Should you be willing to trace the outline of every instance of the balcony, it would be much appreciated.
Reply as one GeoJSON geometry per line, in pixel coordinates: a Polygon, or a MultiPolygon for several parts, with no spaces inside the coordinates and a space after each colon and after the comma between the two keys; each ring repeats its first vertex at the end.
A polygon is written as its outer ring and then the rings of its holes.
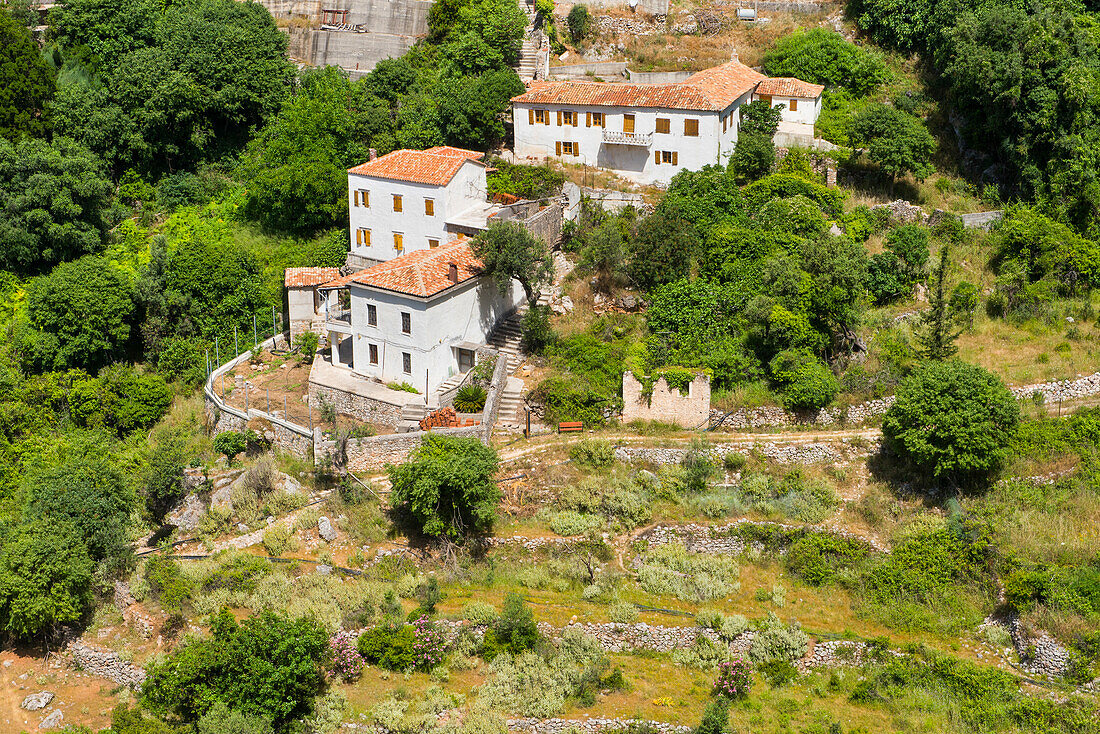
{"type": "Polygon", "coordinates": [[[616,131],[612,131],[604,129],[602,133],[602,140],[606,144],[629,145],[647,147],[652,143],[653,136],[652,132],[647,134],[616,131]]]}

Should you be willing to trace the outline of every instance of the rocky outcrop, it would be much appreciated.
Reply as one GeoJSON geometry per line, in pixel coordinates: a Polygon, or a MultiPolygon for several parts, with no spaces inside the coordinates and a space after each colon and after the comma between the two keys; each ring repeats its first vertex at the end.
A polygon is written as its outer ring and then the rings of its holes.
{"type": "Polygon", "coordinates": [[[28,711],[37,711],[47,706],[54,698],[55,693],[47,691],[44,691],[26,696],[19,707],[28,711]]]}
{"type": "Polygon", "coordinates": [[[318,535],[324,540],[331,543],[337,539],[338,535],[330,520],[326,516],[321,516],[318,520],[318,535]]]}

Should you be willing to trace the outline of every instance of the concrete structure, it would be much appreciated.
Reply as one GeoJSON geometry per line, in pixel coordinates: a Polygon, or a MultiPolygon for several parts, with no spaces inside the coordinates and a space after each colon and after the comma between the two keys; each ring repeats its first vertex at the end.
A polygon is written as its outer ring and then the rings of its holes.
{"type": "Polygon", "coordinates": [[[325,319],[325,313],[321,296],[317,290],[318,286],[336,279],[339,275],[339,268],[302,267],[285,269],[284,282],[286,293],[286,311],[288,315],[291,343],[295,342],[297,336],[306,331],[313,330],[320,331],[325,319]]]}
{"type": "Polygon", "coordinates": [[[784,104],[784,121],[811,130],[819,112],[822,87],[793,79],[770,79],[735,60],[694,74],[682,81],[662,84],[632,84],[572,81],[534,83],[526,93],[513,98],[515,150],[516,159],[543,159],[555,156],[565,162],[606,168],[636,182],[665,184],[680,170],[696,170],[708,164],[724,164],[732,153],[737,140],[741,106],[755,99],[771,99],[774,105],[784,104]]]}
{"type": "Polygon", "coordinates": [[[675,388],[670,388],[663,377],[656,380],[648,398],[643,391],[643,386],[629,370],[623,374],[623,402],[622,421],[626,423],[637,420],[644,421],[657,421],[694,429],[704,425],[709,421],[711,389],[709,376],[700,372],[689,385],[686,394],[675,388]]]}
{"type": "Polygon", "coordinates": [[[814,126],[821,112],[824,86],[812,84],[793,78],[768,78],[758,84],[753,95],[753,101],[764,100],[769,101],[773,107],[783,105],[779,132],[788,137],[805,137],[812,140],[814,136],[814,126]]]}
{"type": "Polygon", "coordinates": [[[484,344],[488,335],[499,320],[511,314],[524,299],[522,288],[514,280],[503,294],[491,279],[481,275],[482,265],[465,241],[459,240],[430,249],[424,248],[325,284],[319,288],[326,295],[328,331],[332,364],[385,383],[406,382],[427,395],[454,374],[468,371],[474,364],[476,348],[484,344]]]}
{"type": "Polygon", "coordinates": [[[494,209],[486,197],[486,165],[480,161],[482,153],[450,147],[437,147],[425,151],[397,150],[348,170],[348,199],[350,227],[350,252],[366,264],[384,262],[411,253],[436,247],[454,240],[458,234],[474,234],[486,228],[487,219],[494,209]]]}

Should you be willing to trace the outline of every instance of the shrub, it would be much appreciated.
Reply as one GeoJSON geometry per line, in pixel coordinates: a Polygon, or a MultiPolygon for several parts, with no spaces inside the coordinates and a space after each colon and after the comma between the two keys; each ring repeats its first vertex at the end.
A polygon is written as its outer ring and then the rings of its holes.
{"type": "Polygon", "coordinates": [[[173,560],[157,555],[153,555],[146,560],[144,570],[146,579],[154,596],[165,610],[172,611],[179,611],[189,599],[193,589],[192,583],[181,571],[178,564],[173,560]]]}
{"type": "Polygon", "coordinates": [[[509,593],[505,598],[501,615],[486,634],[484,642],[483,656],[490,660],[501,652],[507,652],[513,655],[517,655],[535,646],[540,638],[531,610],[522,597],[514,593],[509,593]]]}
{"type": "MultiPolygon", "coordinates": [[[[218,701],[196,723],[198,734],[273,734],[274,730],[270,720],[261,716],[248,715],[239,710],[231,709],[223,702],[218,701]]],[[[131,734],[157,734],[157,730],[143,728],[139,730],[134,730],[131,734]]],[[[118,734],[128,734],[117,722],[112,724],[112,729],[118,734]]]]}
{"type": "Polygon", "coordinates": [[[278,557],[291,548],[291,535],[290,530],[281,525],[276,525],[265,531],[262,542],[263,545],[268,554],[273,557],[278,557]]]}
{"type": "Polygon", "coordinates": [[[297,345],[300,351],[302,361],[307,364],[312,364],[318,347],[319,341],[318,335],[312,331],[305,331],[297,338],[297,345]]]}
{"type": "Polygon", "coordinates": [[[213,447],[217,452],[225,455],[227,459],[228,464],[232,465],[234,459],[238,454],[242,453],[246,450],[248,445],[246,436],[243,433],[235,431],[226,431],[214,436],[213,447]]]}
{"type": "Polygon", "coordinates": [[[613,476],[609,478],[588,478],[578,484],[565,487],[559,498],[559,505],[565,510],[572,510],[578,513],[600,515],[609,522],[625,528],[633,528],[647,521],[651,515],[651,496],[634,479],[613,476]]]}
{"type": "Polygon", "coordinates": [[[363,659],[370,663],[389,670],[402,671],[409,670],[415,667],[417,661],[415,647],[416,642],[414,630],[411,626],[404,624],[384,623],[366,630],[358,639],[357,649],[363,659]]]}
{"type": "Polygon", "coordinates": [[[712,688],[712,696],[728,698],[728,699],[743,698],[747,696],[751,687],[752,679],[752,668],[749,662],[742,658],[738,657],[719,665],[718,674],[712,688]]]}
{"type": "Polygon", "coordinates": [[[728,710],[729,706],[728,699],[721,697],[708,703],[705,709],[699,725],[695,730],[694,734],[722,734],[728,730],[728,710]]]}
{"type": "Polygon", "coordinates": [[[760,664],[757,669],[768,683],[772,686],[776,688],[784,687],[795,679],[798,673],[798,669],[791,662],[779,659],[773,659],[760,664]]]}
{"type": "Polygon", "coordinates": [[[608,613],[610,621],[619,624],[631,624],[638,621],[639,616],[638,609],[634,604],[627,602],[619,602],[610,607],[608,613]]]}
{"type": "Polygon", "coordinates": [[[354,681],[361,673],[365,662],[356,648],[356,641],[350,633],[342,631],[331,637],[329,643],[332,653],[332,669],[335,674],[345,681],[354,681]]]}
{"type": "Polygon", "coordinates": [[[840,34],[828,29],[815,28],[810,30],[799,30],[781,39],[765,55],[763,64],[768,76],[788,76],[831,87],[840,86],[859,96],[870,93],[890,78],[889,69],[880,55],[849,42],[840,34]]]}
{"type": "Polygon", "coordinates": [[[603,523],[602,519],[595,515],[581,513],[570,510],[553,513],[549,521],[550,530],[562,536],[573,536],[586,534],[599,528],[603,523]]]}
{"type": "Polygon", "coordinates": [[[614,462],[614,447],[610,442],[593,439],[584,439],[570,448],[570,457],[573,462],[580,466],[591,468],[605,468],[611,466],[614,462]]]}
{"type": "Polygon", "coordinates": [[[464,413],[476,413],[483,410],[486,402],[487,396],[486,390],[478,385],[472,384],[468,384],[463,386],[456,392],[453,403],[456,411],[464,413]]]}
{"type": "Polygon", "coordinates": [[[726,596],[740,588],[737,578],[739,571],[736,561],[729,557],[689,553],[682,544],[666,544],[657,546],[645,554],[638,569],[638,582],[646,592],[658,595],[672,595],[688,601],[706,601],[726,596]]]}
{"type": "Polygon", "coordinates": [[[413,623],[414,645],[414,667],[420,670],[429,671],[442,663],[445,653],[446,636],[442,629],[425,617],[421,617],[413,623]]]}
{"type": "Polygon", "coordinates": [[[808,638],[797,621],[786,626],[772,611],[758,623],[749,651],[750,658],[757,664],[763,664],[773,660],[791,662],[801,659],[807,650],[808,638]]]}
{"type": "Polygon", "coordinates": [[[587,7],[582,4],[575,4],[567,15],[567,24],[569,29],[570,35],[574,42],[579,42],[584,40],[589,34],[591,27],[592,19],[587,7]]]}
{"type": "Polygon", "coordinates": [[[810,585],[818,586],[834,581],[840,571],[858,566],[868,554],[867,546],[854,540],[824,533],[811,533],[795,541],[784,558],[787,569],[810,585]]]}
{"type": "Polygon", "coordinates": [[[521,346],[524,351],[530,354],[540,354],[549,346],[555,342],[556,336],[550,323],[549,317],[550,313],[549,307],[537,305],[530,308],[521,320],[521,346]]]}
{"type": "Polygon", "coordinates": [[[719,637],[728,642],[736,638],[745,632],[748,628],[748,621],[744,616],[737,614],[733,614],[725,617],[721,625],[717,630],[719,637]]]}
{"type": "Polygon", "coordinates": [[[489,625],[496,621],[498,617],[498,613],[495,607],[490,604],[483,602],[472,601],[465,606],[463,612],[463,619],[478,625],[489,625]]]}
{"type": "Polygon", "coordinates": [[[737,142],[730,164],[739,183],[747,183],[755,181],[767,175],[775,165],[775,149],[771,138],[764,135],[742,133],[737,142]]]}

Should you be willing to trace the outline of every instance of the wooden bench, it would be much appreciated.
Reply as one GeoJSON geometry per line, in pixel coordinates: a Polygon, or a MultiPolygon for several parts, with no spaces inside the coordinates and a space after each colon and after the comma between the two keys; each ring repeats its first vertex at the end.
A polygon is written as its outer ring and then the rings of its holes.
{"type": "Polygon", "coordinates": [[[574,422],[560,422],[558,429],[559,433],[574,432],[581,432],[583,429],[583,423],[579,421],[574,422]]]}

